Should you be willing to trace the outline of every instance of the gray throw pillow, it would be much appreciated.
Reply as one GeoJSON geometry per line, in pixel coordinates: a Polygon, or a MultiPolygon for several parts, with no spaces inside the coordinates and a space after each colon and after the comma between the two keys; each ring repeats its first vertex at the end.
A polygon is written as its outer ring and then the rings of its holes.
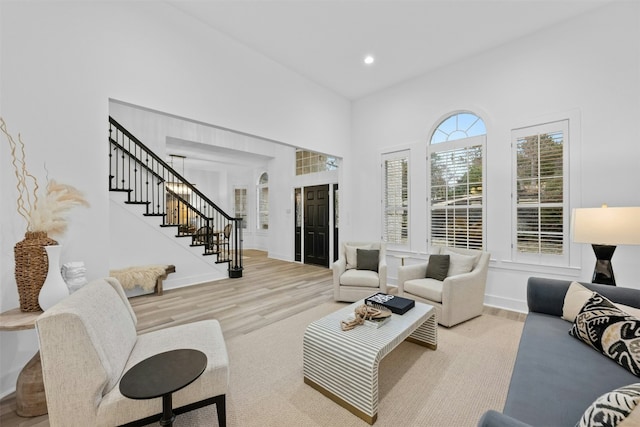
{"type": "Polygon", "coordinates": [[[450,255],[441,255],[435,254],[429,256],[429,258],[426,273],[426,278],[432,278],[441,281],[443,281],[447,276],[450,264],[450,255]]]}
{"type": "Polygon", "coordinates": [[[379,250],[375,249],[357,249],[357,270],[369,270],[373,271],[378,272],[379,256],[379,250]]]}

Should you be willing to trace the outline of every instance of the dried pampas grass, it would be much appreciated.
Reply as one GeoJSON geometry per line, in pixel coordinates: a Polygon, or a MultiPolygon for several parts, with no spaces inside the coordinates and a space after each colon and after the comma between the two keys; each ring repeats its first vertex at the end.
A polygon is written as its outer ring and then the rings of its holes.
{"type": "Polygon", "coordinates": [[[59,183],[49,179],[44,196],[38,194],[40,187],[36,178],[28,172],[25,160],[25,146],[19,133],[17,142],[8,131],[4,120],[0,116],[0,130],[7,138],[11,152],[12,163],[17,181],[16,188],[18,192],[17,205],[17,211],[27,222],[27,231],[42,231],[52,235],[61,235],[66,231],[67,227],[66,215],[73,206],[90,206],[80,191],[69,185],[59,183]]]}
{"type": "Polygon", "coordinates": [[[45,197],[40,199],[31,213],[31,223],[32,231],[44,231],[51,235],[62,235],[67,229],[66,213],[74,206],[90,206],[84,198],[81,192],[69,185],[58,183],[52,179],[48,183],[45,197]]]}

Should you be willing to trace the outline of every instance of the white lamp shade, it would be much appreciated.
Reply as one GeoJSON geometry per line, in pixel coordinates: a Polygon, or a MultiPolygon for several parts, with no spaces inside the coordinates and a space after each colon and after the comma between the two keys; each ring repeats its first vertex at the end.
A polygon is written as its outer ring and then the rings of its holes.
{"type": "Polygon", "coordinates": [[[607,245],[636,245],[640,244],[640,207],[602,207],[598,208],[582,208],[574,209],[572,215],[571,228],[574,242],[607,245]]]}

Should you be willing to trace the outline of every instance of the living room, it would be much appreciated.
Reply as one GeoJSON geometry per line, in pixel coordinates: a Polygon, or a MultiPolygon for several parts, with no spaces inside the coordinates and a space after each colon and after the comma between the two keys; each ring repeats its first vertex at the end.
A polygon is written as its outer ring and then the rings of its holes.
{"type": "MultiPolygon", "coordinates": [[[[381,231],[380,198],[368,189],[380,187],[380,159],[383,154],[406,149],[410,154],[410,243],[397,251],[420,259],[428,254],[426,153],[431,133],[446,116],[459,111],[471,111],[483,119],[487,127],[485,249],[492,254],[484,304],[526,313],[526,281],[529,276],[559,277],[589,282],[595,261],[590,245],[568,242],[568,258],[559,264],[517,260],[512,250],[512,133],[515,129],[560,120],[569,120],[568,210],[579,207],[640,206],[640,193],[632,188],[640,157],[639,132],[635,124],[640,114],[640,6],[634,1],[603,1],[591,9],[556,24],[409,78],[388,88],[351,99],[329,90],[164,2],[1,2],[0,9],[2,50],[0,113],[14,134],[21,133],[26,145],[29,168],[42,180],[46,175],[78,187],[86,196],[91,208],[73,210],[64,242],[64,260],[84,260],[91,279],[108,275],[112,238],[109,229],[109,203],[105,140],[110,100],[117,100],[342,158],[340,185],[341,238],[347,240],[376,240],[381,231]]],[[[18,299],[14,276],[13,246],[24,237],[25,224],[14,208],[15,179],[7,161],[11,156],[6,144],[0,144],[2,194],[9,202],[2,205],[1,311],[16,307],[18,299]]],[[[14,391],[16,375],[38,348],[36,332],[1,332],[0,397],[14,391]]],[[[640,253],[638,246],[619,246],[613,261],[618,286],[638,288],[635,265],[640,253]]],[[[293,239],[272,250],[293,260],[293,239]]],[[[391,282],[401,260],[389,257],[391,282]]],[[[274,212],[286,212],[289,189],[282,205],[273,205],[274,212]]]]}

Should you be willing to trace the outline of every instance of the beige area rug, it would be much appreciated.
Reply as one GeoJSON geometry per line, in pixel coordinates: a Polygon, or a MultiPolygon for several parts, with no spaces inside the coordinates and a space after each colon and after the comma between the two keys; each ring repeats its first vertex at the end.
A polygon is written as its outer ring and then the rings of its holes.
{"type": "MultiPolygon", "coordinates": [[[[379,380],[380,399],[377,426],[421,426],[456,427],[475,426],[482,414],[489,409],[502,410],[506,395],[523,323],[489,315],[485,315],[449,329],[438,327],[438,349],[434,351],[405,341],[381,362],[379,380]]],[[[231,339],[227,343],[230,360],[230,388],[227,398],[227,425],[231,427],[272,426],[352,426],[363,427],[369,425],[302,382],[302,339],[306,326],[311,322],[343,306],[338,303],[327,303],[249,334],[231,339]]],[[[218,426],[214,405],[176,417],[176,427],[218,426]]]]}

